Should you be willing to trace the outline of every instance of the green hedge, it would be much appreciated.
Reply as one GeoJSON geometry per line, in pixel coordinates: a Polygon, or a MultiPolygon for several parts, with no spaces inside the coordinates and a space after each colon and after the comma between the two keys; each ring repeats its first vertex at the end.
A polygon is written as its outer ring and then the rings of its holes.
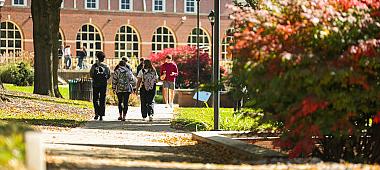
{"type": "Polygon", "coordinates": [[[3,83],[16,84],[14,85],[21,86],[28,86],[33,84],[34,76],[34,71],[32,67],[28,64],[23,62],[22,62],[15,64],[11,64],[4,66],[0,69],[0,76],[3,83]]]}

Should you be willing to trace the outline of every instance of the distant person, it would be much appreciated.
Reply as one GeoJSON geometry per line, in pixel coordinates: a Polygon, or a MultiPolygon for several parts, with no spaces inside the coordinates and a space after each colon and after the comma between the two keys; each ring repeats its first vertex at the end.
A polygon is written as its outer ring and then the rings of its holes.
{"type": "Polygon", "coordinates": [[[122,60],[121,60],[119,64],[119,66],[115,71],[113,77],[112,84],[112,88],[114,92],[117,96],[118,100],[119,116],[118,120],[125,121],[125,117],[127,113],[128,109],[128,102],[130,94],[133,92],[133,86],[135,83],[135,78],[130,68],[127,68],[127,66],[126,61],[122,60]]]}
{"type": "Polygon", "coordinates": [[[64,52],[64,47],[62,44],[58,49],[58,54],[59,64],[59,68],[61,68],[61,62],[64,52]]]}
{"type": "Polygon", "coordinates": [[[166,58],[165,63],[161,66],[160,73],[161,76],[160,79],[163,80],[163,97],[166,104],[169,104],[170,107],[173,108],[174,92],[175,88],[175,82],[176,78],[178,75],[178,69],[176,64],[172,61],[172,57],[171,55],[167,55],[166,58]]]}
{"type": "Polygon", "coordinates": [[[103,52],[98,52],[96,55],[97,59],[98,59],[95,64],[93,64],[90,70],[90,75],[93,80],[93,102],[95,111],[95,115],[94,119],[97,120],[99,119],[101,122],[103,116],[105,116],[106,93],[107,89],[107,81],[110,77],[110,70],[108,66],[104,63],[105,55],[103,52]]]}
{"type": "Polygon", "coordinates": [[[64,59],[65,67],[66,69],[70,69],[71,67],[72,62],[71,51],[71,47],[70,45],[66,45],[64,49],[64,59]]]}
{"type": "Polygon", "coordinates": [[[84,69],[84,64],[83,62],[87,55],[86,47],[84,46],[82,46],[80,50],[77,52],[78,60],[78,65],[77,65],[79,69],[84,69]]]}
{"type": "Polygon", "coordinates": [[[154,110],[153,109],[154,102],[154,98],[156,94],[156,84],[158,80],[158,76],[157,73],[150,60],[144,60],[143,65],[143,67],[139,72],[137,76],[138,81],[137,82],[137,88],[141,88],[140,89],[141,111],[144,122],[147,116],[149,116],[149,121],[153,121],[154,110]]]}
{"type": "Polygon", "coordinates": [[[137,69],[136,76],[138,74],[143,67],[144,58],[142,56],[139,60],[140,63],[139,64],[137,67],[137,69]]]}

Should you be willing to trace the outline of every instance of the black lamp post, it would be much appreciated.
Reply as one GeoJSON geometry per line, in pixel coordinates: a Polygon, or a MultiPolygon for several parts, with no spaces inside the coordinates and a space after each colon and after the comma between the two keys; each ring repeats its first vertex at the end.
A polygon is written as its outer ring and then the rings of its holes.
{"type": "Polygon", "coordinates": [[[199,58],[200,54],[199,47],[199,36],[200,28],[199,24],[200,20],[200,9],[199,11],[200,0],[197,0],[197,33],[196,31],[197,35],[196,37],[197,37],[196,45],[197,49],[197,75],[196,92],[196,106],[199,107],[199,91],[200,77],[199,79],[200,75],[200,63],[199,58]]]}
{"type": "Polygon", "coordinates": [[[219,85],[220,75],[219,62],[219,58],[220,50],[219,52],[220,36],[220,0],[214,0],[214,11],[215,9],[214,16],[214,24],[215,26],[213,30],[214,35],[213,38],[213,66],[214,86],[213,97],[214,117],[214,130],[219,130],[219,118],[220,100],[219,85]]]}

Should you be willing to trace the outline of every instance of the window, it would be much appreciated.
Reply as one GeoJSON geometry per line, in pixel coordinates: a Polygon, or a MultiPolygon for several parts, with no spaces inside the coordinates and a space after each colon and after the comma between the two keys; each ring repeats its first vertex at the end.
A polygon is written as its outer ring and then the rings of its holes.
{"type": "Polygon", "coordinates": [[[116,58],[127,57],[140,57],[140,48],[139,36],[137,32],[133,27],[129,26],[123,26],[122,25],[116,34],[115,39],[115,56],[116,58]]]}
{"type": "Polygon", "coordinates": [[[86,0],[85,7],[87,9],[98,9],[98,0],[86,0]]]}
{"type": "Polygon", "coordinates": [[[97,28],[92,25],[88,24],[84,25],[83,25],[77,34],[76,41],[76,50],[79,51],[82,45],[86,47],[87,51],[87,56],[93,57],[91,58],[94,60],[95,60],[95,56],[97,52],[102,51],[102,37],[100,32],[97,28]]]}
{"type": "Polygon", "coordinates": [[[120,4],[120,10],[132,10],[133,8],[133,0],[119,0],[120,4]]]}
{"type": "Polygon", "coordinates": [[[196,12],[196,8],[197,4],[196,5],[196,0],[185,0],[185,12],[188,13],[192,13],[196,12]]]}
{"type": "Polygon", "coordinates": [[[8,54],[13,54],[21,52],[22,48],[22,38],[20,29],[14,24],[12,22],[6,21],[5,22],[1,22],[1,28],[0,26],[1,31],[0,42],[0,53],[3,54],[7,53],[8,54]]]}
{"type": "Polygon", "coordinates": [[[12,5],[15,6],[26,6],[27,4],[27,0],[12,0],[12,5]]]}
{"type": "Polygon", "coordinates": [[[224,37],[222,41],[222,60],[227,61],[232,59],[232,54],[229,48],[231,44],[232,42],[233,44],[233,35],[234,31],[231,27],[230,29],[228,29],[225,33],[224,37]]]}
{"type": "Polygon", "coordinates": [[[151,1],[153,2],[153,11],[156,12],[165,12],[165,0],[155,0],[151,1]]]}
{"type": "MultiPolygon", "coordinates": [[[[199,31],[199,46],[200,50],[209,51],[210,51],[210,39],[208,35],[204,29],[200,28],[199,31]]],[[[188,37],[188,41],[187,42],[189,46],[196,46],[197,44],[197,28],[194,28],[188,37]]]]}
{"type": "Polygon", "coordinates": [[[161,51],[166,48],[175,48],[176,44],[173,32],[168,29],[169,28],[164,27],[160,27],[154,32],[152,40],[152,51],[153,53],[157,53],[161,51]]]}

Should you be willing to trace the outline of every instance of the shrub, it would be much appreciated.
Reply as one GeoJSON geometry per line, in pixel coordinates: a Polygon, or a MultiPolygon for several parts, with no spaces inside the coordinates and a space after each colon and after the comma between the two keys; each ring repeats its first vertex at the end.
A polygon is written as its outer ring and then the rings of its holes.
{"type": "Polygon", "coordinates": [[[23,62],[22,62],[15,64],[11,64],[4,67],[4,68],[1,72],[1,79],[3,83],[16,84],[14,85],[21,86],[28,86],[33,84],[34,76],[33,68],[30,65],[23,62]]]}
{"type": "Polygon", "coordinates": [[[313,153],[327,160],[337,161],[341,159],[362,162],[380,162],[380,100],[379,75],[380,67],[379,10],[380,2],[363,0],[325,1],[282,0],[284,1],[265,1],[259,10],[246,9],[235,7],[233,17],[236,30],[235,37],[235,61],[233,71],[234,76],[242,77],[238,82],[242,82],[247,88],[249,101],[247,107],[258,107],[263,109],[267,117],[282,123],[283,134],[277,144],[285,150],[290,150],[290,157],[309,156],[313,153]]]}
{"type": "MultiPolygon", "coordinates": [[[[106,102],[107,104],[116,105],[118,104],[118,100],[117,95],[113,92],[112,87],[113,86],[108,86],[108,88],[106,98],[106,102]]],[[[130,106],[138,106],[140,105],[140,101],[138,96],[135,94],[130,94],[128,104],[130,106]]]]}
{"type": "MultiPolygon", "coordinates": [[[[179,76],[177,77],[176,84],[179,88],[192,88],[196,87],[197,73],[197,56],[196,58],[197,49],[194,47],[186,46],[176,48],[169,48],[165,49],[161,52],[156,54],[152,54],[147,58],[150,58],[159,72],[161,66],[165,61],[165,57],[170,53],[173,57],[173,61],[177,64],[179,72],[179,76]]],[[[199,61],[200,59],[200,83],[206,83],[210,82],[212,74],[212,60],[208,53],[200,52],[199,61]]],[[[225,69],[221,66],[221,75],[226,73],[225,69]]]]}

